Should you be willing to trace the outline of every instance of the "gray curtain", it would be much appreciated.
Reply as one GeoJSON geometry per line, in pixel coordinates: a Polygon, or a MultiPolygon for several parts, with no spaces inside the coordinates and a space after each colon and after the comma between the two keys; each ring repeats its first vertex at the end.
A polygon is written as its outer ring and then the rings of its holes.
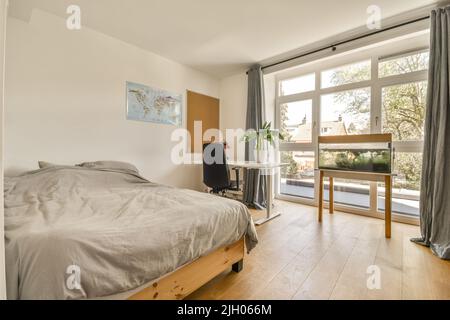
{"type": "MultiPolygon", "coordinates": [[[[261,66],[255,65],[248,71],[248,97],[246,123],[246,130],[260,130],[265,122],[264,83],[261,66]]],[[[266,177],[260,173],[260,170],[245,170],[244,197],[244,203],[249,206],[259,209],[264,209],[266,205],[265,192],[266,177]]],[[[245,156],[247,161],[254,161],[254,154],[255,142],[246,143],[245,156]]]]}
{"type": "Polygon", "coordinates": [[[425,124],[425,134],[420,205],[422,238],[411,240],[417,243],[430,247],[437,256],[444,259],[450,259],[450,112],[449,99],[450,95],[449,80],[450,68],[449,70],[450,53],[449,49],[450,31],[449,25],[450,21],[450,7],[434,10],[431,15],[431,36],[430,59],[427,105],[425,124]]]}

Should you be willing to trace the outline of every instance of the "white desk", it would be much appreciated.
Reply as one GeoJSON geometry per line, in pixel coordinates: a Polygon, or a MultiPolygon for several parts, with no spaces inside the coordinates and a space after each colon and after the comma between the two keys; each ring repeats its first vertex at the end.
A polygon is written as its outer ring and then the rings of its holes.
{"type": "Polygon", "coordinates": [[[273,199],[273,186],[274,182],[273,180],[274,170],[281,167],[288,166],[290,164],[274,163],[261,163],[245,161],[228,161],[228,166],[233,168],[254,169],[258,169],[262,171],[262,174],[267,176],[266,191],[266,197],[267,201],[266,206],[267,207],[266,211],[267,213],[266,218],[261,219],[255,222],[256,225],[261,225],[281,215],[281,213],[272,213],[273,199]]]}

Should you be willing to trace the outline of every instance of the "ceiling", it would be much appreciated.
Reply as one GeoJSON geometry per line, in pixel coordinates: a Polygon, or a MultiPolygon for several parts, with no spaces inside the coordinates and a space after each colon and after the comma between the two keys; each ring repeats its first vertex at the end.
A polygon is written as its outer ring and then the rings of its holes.
{"type": "Polygon", "coordinates": [[[262,61],[364,25],[368,18],[367,7],[376,3],[381,9],[383,19],[437,2],[433,0],[272,0],[87,0],[10,0],[10,15],[25,20],[29,18],[34,7],[62,17],[67,17],[66,8],[72,4],[78,4],[81,8],[83,25],[173,60],[220,78],[232,75],[243,70],[253,63],[262,61]]]}

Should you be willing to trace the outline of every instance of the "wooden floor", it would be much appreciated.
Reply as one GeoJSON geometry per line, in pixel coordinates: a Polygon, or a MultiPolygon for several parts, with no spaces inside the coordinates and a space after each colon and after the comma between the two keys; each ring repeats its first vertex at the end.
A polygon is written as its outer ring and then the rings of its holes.
{"type": "Polygon", "coordinates": [[[256,229],[261,243],[245,259],[244,270],[240,273],[227,272],[221,275],[191,295],[187,299],[450,299],[450,262],[441,260],[433,255],[429,249],[410,242],[410,238],[419,236],[419,228],[415,226],[393,223],[392,239],[388,240],[384,238],[384,221],[340,212],[330,215],[325,211],[322,226],[317,221],[317,208],[284,202],[277,202],[277,208],[284,215],[256,229]],[[367,268],[372,265],[377,265],[381,271],[381,290],[371,290],[367,289],[367,268]]]}

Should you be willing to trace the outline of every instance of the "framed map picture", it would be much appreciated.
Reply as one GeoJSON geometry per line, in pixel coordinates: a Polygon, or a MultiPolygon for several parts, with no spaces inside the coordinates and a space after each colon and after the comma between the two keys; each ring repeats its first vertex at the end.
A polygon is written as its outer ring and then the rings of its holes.
{"type": "Polygon", "coordinates": [[[127,119],[141,121],[172,125],[179,127],[182,126],[182,94],[175,94],[162,90],[131,82],[127,82],[127,119]]]}

